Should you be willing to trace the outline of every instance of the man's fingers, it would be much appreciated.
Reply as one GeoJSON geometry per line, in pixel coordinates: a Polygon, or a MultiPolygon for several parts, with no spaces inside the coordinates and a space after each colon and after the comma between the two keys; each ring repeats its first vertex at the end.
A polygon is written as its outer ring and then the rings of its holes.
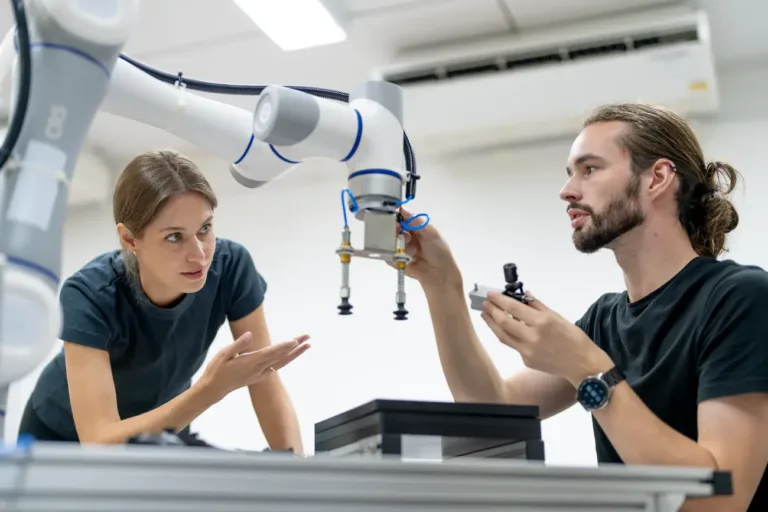
{"type": "Polygon", "coordinates": [[[481,317],[500,341],[506,345],[516,350],[519,350],[519,342],[511,336],[497,323],[489,312],[483,310],[481,317]]]}
{"type": "Polygon", "coordinates": [[[526,338],[528,327],[520,321],[510,316],[505,310],[498,307],[490,301],[485,303],[484,307],[484,311],[494,322],[497,325],[509,336],[514,338],[517,340],[521,340],[526,338]]]}
{"type": "Polygon", "coordinates": [[[533,325],[540,313],[535,309],[515,299],[506,296],[498,292],[492,291],[487,294],[488,302],[498,308],[529,325],[533,325]]]}
{"type": "Polygon", "coordinates": [[[539,311],[547,312],[551,310],[542,302],[533,295],[530,291],[526,291],[525,295],[533,300],[528,304],[528,306],[539,311]]]}

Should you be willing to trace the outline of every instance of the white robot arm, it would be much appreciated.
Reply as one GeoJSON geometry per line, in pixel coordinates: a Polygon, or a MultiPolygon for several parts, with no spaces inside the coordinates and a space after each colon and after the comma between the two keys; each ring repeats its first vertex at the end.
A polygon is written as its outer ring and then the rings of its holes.
{"type": "Polygon", "coordinates": [[[1,74],[15,58],[11,122],[0,152],[0,394],[0,427],[5,406],[3,388],[31,372],[46,357],[59,335],[61,320],[57,296],[61,273],[62,230],[75,163],[98,109],[166,130],[232,163],[232,175],[240,184],[256,189],[305,159],[320,157],[343,161],[348,169],[348,187],[341,192],[345,219],[338,252],[342,263],[341,314],[350,314],[348,268],[352,256],[383,259],[398,268],[397,319],[405,319],[404,269],[410,260],[404,250],[402,229],[419,229],[405,224],[398,230],[398,206],[414,197],[417,177],[413,155],[402,128],[402,105],[399,87],[385,82],[365,82],[349,94],[310,88],[234,86],[201,83],[150,69],[120,53],[138,18],[139,0],[11,0],[16,20],[15,37],[6,37],[0,51],[1,74]],[[188,92],[201,84],[214,92],[260,94],[254,113],[188,92]],[[364,246],[359,250],[351,247],[347,208],[364,224],[364,246]]]}
{"type": "MultiPolygon", "coordinates": [[[[402,100],[400,88],[388,82],[370,81],[362,83],[349,94],[319,89],[276,86],[244,88],[248,92],[259,92],[259,97],[253,113],[188,92],[188,88],[199,83],[152,69],[122,55],[114,67],[111,83],[101,108],[105,111],[165,130],[231,162],[231,175],[243,186],[256,188],[283,174],[287,169],[308,159],[326,158],[345,163],[348,170],[348,187],[342,191],[342,206],[346,211],[341,244],[337,251],[342,261],[342,277],[340,314],[351,314],[348,265],[352,256],[381,259],[392,263],[398,270],[395,319],[406,320],[404,282],[404,270],[411,258],[404,252],[404,238],[397,228],[416,229],[425,225],[413,226],[398,220],[398,207],[414,197],[417,178],[411,151],[402,129],[402,100]],[[346,217],[347,207],[364,226],[364,247],[357,250],[350,245],[350,232],[346,217]]],[[[238,86],[208,83],[205,88],[226,94],[237,90],[238,86]]]]}

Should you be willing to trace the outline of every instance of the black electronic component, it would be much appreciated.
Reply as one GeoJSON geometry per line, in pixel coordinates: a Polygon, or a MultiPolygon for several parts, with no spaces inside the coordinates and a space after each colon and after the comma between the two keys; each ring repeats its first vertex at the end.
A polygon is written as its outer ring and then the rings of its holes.
{"type": "Polygon", "coordinates": [[[518,280],[519,279],[516,264],[512,263],[508,263],[503,266],[504,276],[506,284],[503,294],[526,304],[530,303],[534,300],[526,295],[523,287],[523,283],[518,280]]]}

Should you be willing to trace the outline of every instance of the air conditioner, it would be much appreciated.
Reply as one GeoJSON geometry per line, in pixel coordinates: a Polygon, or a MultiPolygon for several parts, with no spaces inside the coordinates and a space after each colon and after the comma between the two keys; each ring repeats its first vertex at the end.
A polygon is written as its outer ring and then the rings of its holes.
{"type": "Polygon", "coordinates": [[[644,101],[668,106],[689,117],[718,111],[719,98],[707,17],[703,12],[680,8],[648,11],[532,32],[525,35],[501,37],[403,53],[393,62],[374,71],[374,77],[401,85],[404,95],[404,125],[416,150],[442,153],[505,145],[578,133],[584,116],[599,104],[622,101],[644,101]]]}

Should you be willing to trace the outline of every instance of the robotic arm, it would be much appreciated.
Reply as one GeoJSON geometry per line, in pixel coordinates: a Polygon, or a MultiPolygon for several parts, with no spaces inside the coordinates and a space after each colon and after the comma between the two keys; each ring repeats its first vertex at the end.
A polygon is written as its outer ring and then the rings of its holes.
{"type": "MultiPolygon", "coordinates": [[[[328,158],[345,163],[348,170],[348,187],[342,191],[342,206],[345,210],[341,244],[337,250],[342,263],[342,277],[340,314],[351,314],[349,275],[349,266],[352,256],[380,259],[393,263],[398,272],[395,319],[406,319],[404,280],[405,269],[410,260],[404,249],[403,229],[418,229],[398,219],[398,207],[414,197],[417,176],[413,170],[408,170],[404,153],[402,119],[402,99],[400,87],[387,82],[371,81],[361,84],[348,95],[348,103],[314,95],[291,87],[271,86],[262,89],[253,113],[187,92],[188,85],[182,77],[165,76],[166,81],[174,81],[173,85],[156,79],[163,73],[134,63],[130,58],[122,57],[115,65],[112,82],[102,107],[105,111],[163,129],[231,162],[231,174],[237,182],[247,187],[256,188],[283,174],[286,170],[308,159],[328,158]],[[364,225],[364,247],[358,250],[351,246],[346,208],[364,225]],[[402,227],[398,235],[398,221],[402,227]]],[[[322,95],[329,92],[314,89],[322,95]]]]}
{"type": "MultiPolygon", "coordinates": [[[[410,258],[405,252],[403,230],[419,229],[425,225],[413,226],[398,219],[398,207],[414,197],[417,176],[406,160],[410,147],[404,144],[401,89],[389,82],[369,81],[361,84],[348,95],[348,104],[327,97],[334,92],[308,88],[319,96],[292,87],[270,86],[261,89],[254,113],[187,92],[190,84],[181,77],[172,77],[122,56],[114,67],[111,84],[101,108],[105,111],[165,130],[233,163],[230,171],[235,180],[245,187],[256,188],[281,175],[290,168],[308,159],[328,158],[345,163],[348,170],[348,186],[341,194],[344,222],[341,245],[337,249],[342,265],[339,314],[351,314],[349,275],[349,266],[352,256],[379,259],[392,263],[398,273],[395,319],[406,320],[404,277],[410,258]],[[358,249],[352,247],[350,230],[347,220],[347,208],[364,226],[364,246],[358,249]]],[[[219,86],[229,93],[233,87],[219,86]]],[[[209,88],[216,90],[216,84],[208,84],[209,88]]]]}
{"type": "Polygon", "coordinates": [[[309,158],[330,158],[346,163],[349,186],[342,191],[344,222],[338,253],[342,264],[340,314],[350,314],[349,265],[352,257],[376,258],[391,262],[398,272],[395,319],[406,319],[404,273],[410,259],[404,250],[403,229],[417,229],[399,219],[398,206],[414,198],[417,176],[412,151],[402,128],[402,100],[399,87],[385,82],[365,82],[347,94],[319,89],[275,86],[261,87],[208,84],[169,75],[136,62],[120,53],[138,18],[139,0],[11,0],[16,22],[16,37],[6,37],[0,51],[0,72],[5,73],[17,50],[14,68],[13,109],[8,133],[0,152],[0,402],[0,436],[7,386],[32,371],[47,355],[60,335],[61,319],[57,295],[60,282],[62,233],[70,186],[79,152],[99,109],[163,129],[233,163],[230,172],[241,185],[255,189],[284,173],[287,169],[309,158]],[[187,92],[208,87],[209,92],[260,95],[254,113],[187,92]],[[347,209],[364,225],[364,247],[351,246],[347,209]]]}

